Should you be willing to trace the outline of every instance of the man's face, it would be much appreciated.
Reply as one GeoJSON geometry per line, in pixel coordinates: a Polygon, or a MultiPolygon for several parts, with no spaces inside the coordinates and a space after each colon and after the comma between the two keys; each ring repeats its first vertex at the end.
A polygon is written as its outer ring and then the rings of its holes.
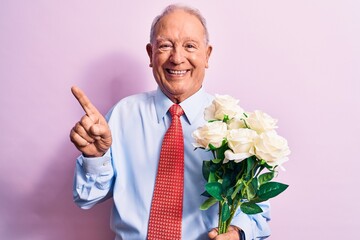
{"type": "Polygon", "coordinates": [[[147,51],[150,58],[150,65],[153,69],[153,74],[157,83],[163,92],[174,102],[181,102],[192,95],[200,89],[205,75],[205,70],[208,66],[208,61],[212,48],[206,44],[204,28],[199,20],[194,16],[181,10],[177,10],[161,18],[162,19],[156,25],[154,42],[147,45],[147,51]]]}

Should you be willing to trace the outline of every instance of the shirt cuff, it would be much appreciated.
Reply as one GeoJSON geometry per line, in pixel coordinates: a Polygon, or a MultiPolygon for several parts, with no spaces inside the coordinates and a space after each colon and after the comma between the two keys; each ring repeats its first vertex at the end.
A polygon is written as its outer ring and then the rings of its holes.
{"type": "Polygon", "coordinates": [[[245,234],[245,239],[253,239],[252,223],[251,220],[248,215],[241,212],[239,212],[237,216],[233,220],[230,225],[234,225],[240,228],[245,234]]]}
{"type": "Polygon", "coordinates": [[[246,240],[246,236],[243,230],[241,229],[239,229],[239,236],[240,240],[246,240]]]}
{"type": "Polygon", "coordinates": [[[111,159],[109,156],[105,155],[101,157],[90,157],[92,158],[85,157],[82,155],[81,157],[82,167],[85,172],[85,173],[94,174],[98,175],[99,174],[113,170],[112,169],[111,159]]]}

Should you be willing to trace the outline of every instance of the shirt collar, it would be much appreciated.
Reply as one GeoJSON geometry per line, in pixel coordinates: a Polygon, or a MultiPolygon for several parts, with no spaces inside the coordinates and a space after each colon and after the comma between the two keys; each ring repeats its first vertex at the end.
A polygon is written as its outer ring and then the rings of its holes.
{"type": "MultiPolygon", "coordinates": [[[[192,124],[195,120],[199,113],[199,111],[203,112],[204,110],[204,98],[206,98],[206,93],[201,87],[197,92],[179,104],[182,108],[189,123],[190,124],[192,124]]],[[[160,122],[167,113],[168,109],[174,104],[161,90],[158,86],[155,97],[155,103],[158,122],[160,122]]]]}

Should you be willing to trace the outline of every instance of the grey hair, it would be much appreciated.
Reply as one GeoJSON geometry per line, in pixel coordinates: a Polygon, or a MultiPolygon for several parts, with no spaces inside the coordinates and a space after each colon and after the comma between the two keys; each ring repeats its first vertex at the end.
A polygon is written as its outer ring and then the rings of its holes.
{"type": "Polygon", "coordinates": [[[208,44],[209,42],[209,35],[206,23],[206,20],[202,15],[198,9],[192,8],[188,6],[177,4],[173,4],[166,7],[161,14],[156,17],[155,18],[152,23],[150,33],[150,43],[154,43],[155,37],[155,32],[156,26],[161,19],[163,17],[175,11],[176,10],[182,10],[196,17],[200,21],[204,28],[205,36],[205,43],[208,44]]]}

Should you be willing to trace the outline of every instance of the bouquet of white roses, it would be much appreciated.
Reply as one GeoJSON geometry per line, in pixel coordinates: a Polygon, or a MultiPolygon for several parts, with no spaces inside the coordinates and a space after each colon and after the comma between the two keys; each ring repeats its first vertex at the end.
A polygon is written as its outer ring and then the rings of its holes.
{"type": "Polygon", "coordinates": [[[262,212],[262,209],[256,204],[267,200],[276,196],[285,190],[289,185],[271,181],[275,177],[277,170],[288,158],[290,151],[286,139],[278,135],[275,130],[277,121],[267,114],[260,111],[246,112],[238,105],[239,101],[227,95],[217,95],[210,106],[205,109],[204,116],[207,123],[192,133],[195,140],[194,147],[204,149],[212,152],[214,159],[203,161],[203,166],[202,170],[204,178],[207,180],[205,191],[202,195],[208,197],[201,206],[200,209],[205,210],[219,202],[219,219],[218,230],[220,234],[226,232],[236,211],[239,207],[246,214],[254,214],[262,212]]]}

